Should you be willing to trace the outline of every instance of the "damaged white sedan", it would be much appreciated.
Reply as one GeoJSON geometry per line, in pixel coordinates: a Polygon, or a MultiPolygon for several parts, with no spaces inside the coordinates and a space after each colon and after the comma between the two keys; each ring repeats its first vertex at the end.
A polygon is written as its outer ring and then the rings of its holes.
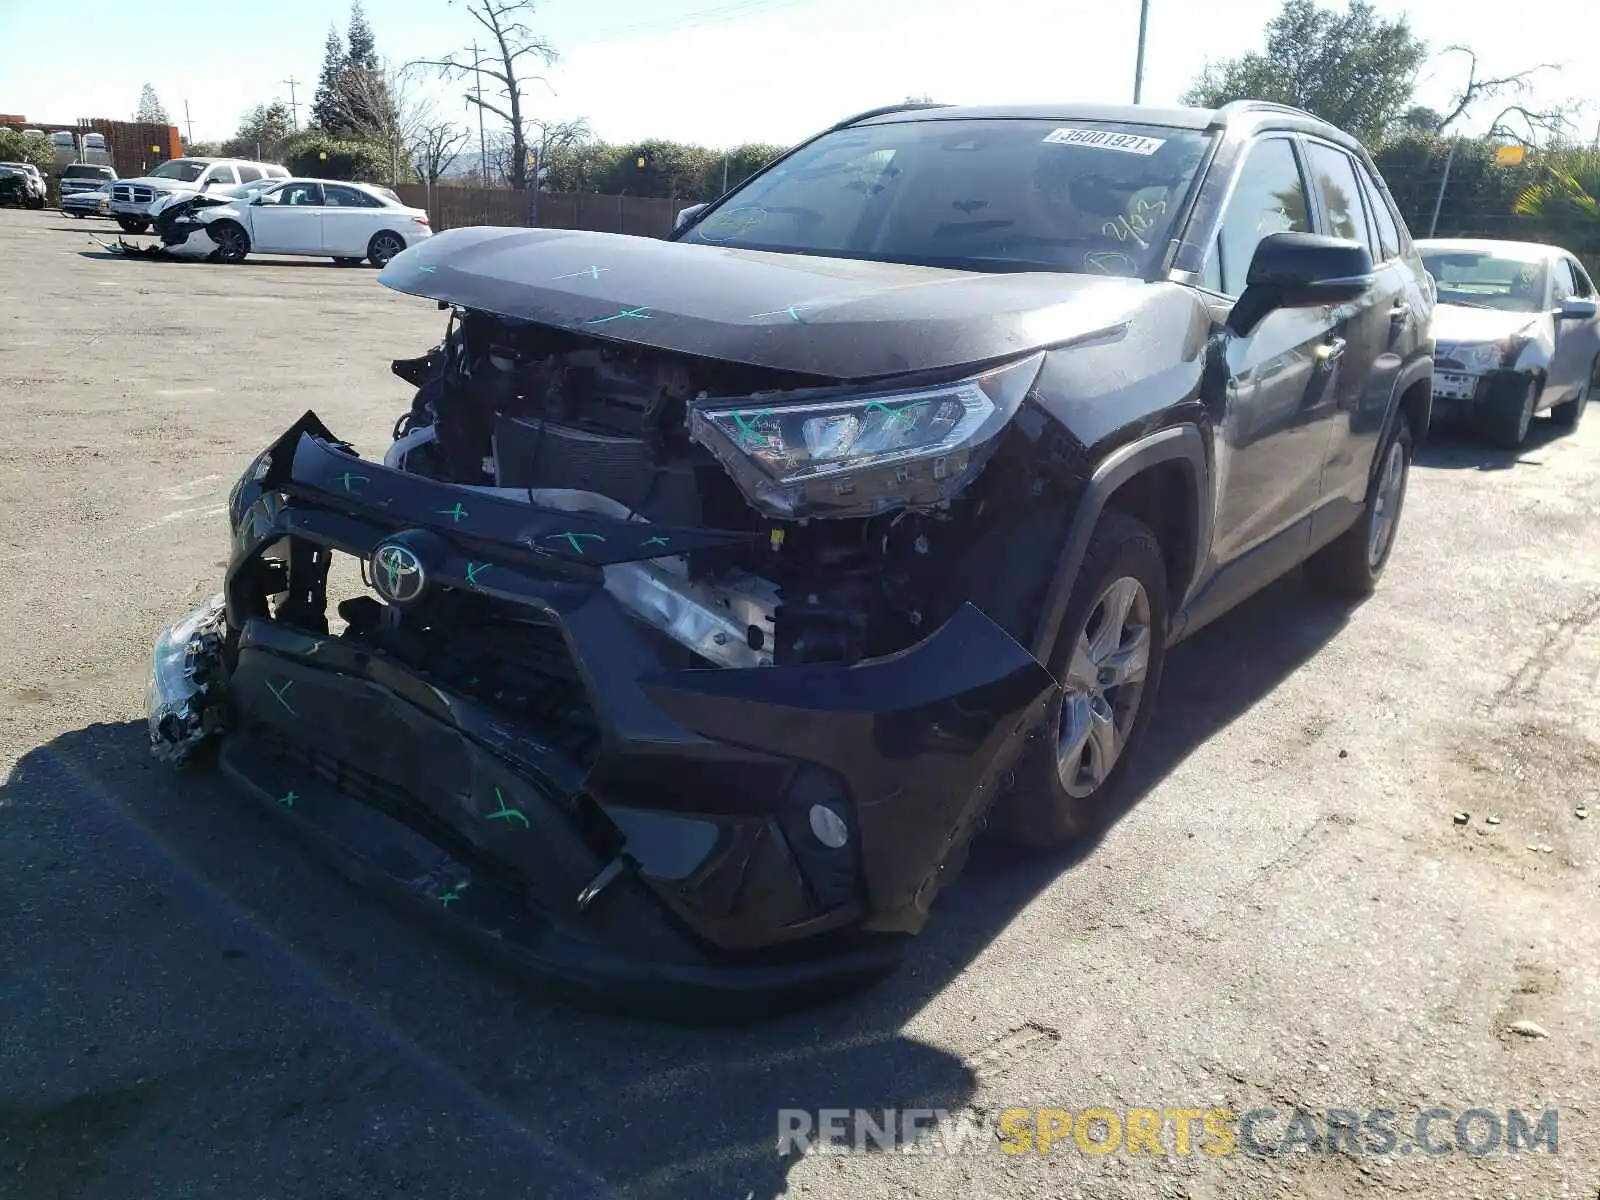
{"type": "Polygon", "coordinates": [[[252,252],[333,258],[340,265],[355,265],[365,260],[380,268],[401,251],[432,235],[427,212],[406,206],[392,190],[372,185],[292,178],[175,196],[151,209],[155,244],[119,243],[123,252],[236,263],[252,252]]]}

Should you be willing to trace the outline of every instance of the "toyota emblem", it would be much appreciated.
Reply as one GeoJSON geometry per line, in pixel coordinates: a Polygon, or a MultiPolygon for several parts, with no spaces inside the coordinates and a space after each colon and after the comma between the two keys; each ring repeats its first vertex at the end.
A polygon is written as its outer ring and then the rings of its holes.
{"type": "Polygon", "coordinates": [[[427,576],[418,555],[406,545],[396,542],[388,542],[381,545],[374,551],[371,561],[373,588],[386,600],[395,605],[403,605],[414,601],[423,591],[427,576]]]}

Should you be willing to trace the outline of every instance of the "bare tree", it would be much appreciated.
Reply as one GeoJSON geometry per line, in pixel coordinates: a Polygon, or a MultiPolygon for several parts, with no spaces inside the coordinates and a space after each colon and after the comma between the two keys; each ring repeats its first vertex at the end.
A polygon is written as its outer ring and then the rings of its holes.
{"type": "Polygon", "coordinates": [[[408,65],[433,68],[446,80],[471,79],[476,86],[465,98],[506,122],[509,136],[509,169],[507,174],[513,188],[523,189],[527,183],[529,119],[525,112],[526,86],[534,82],[547,83],[543,76],[527,73],[534,64],[549,66],[558,57],[549,43],[535,34],[525,21],[535,10],[534,0],[466,0],[465,9],[492,39],[487,56],[473,61],[459,51],[440,59],[419,59],[408,65]]]}
{"type": "MultiPolygon", "coordinates": [[[[1557,64],[1543,63],[1505,76],[1491,77],[1480,76],[1477,54],[1467,46],[1452,45],[1442,49],[1441,54],[1464,54],[1468,59],[1467,81],[1454,95],[1451,105],[1438,115],[1434,132],[1443,132],[1464,116],[1474,104],[1507,96],[1526,96],[1532,90],[1534,78],[1542,72],[1561,70],[1557,64]]],[[[1569,123],[1564,109],[1559,107],[1543,110],[1532,110],[1521,104],[1511,104],[1496,119],[1489,136],[1508,136],[1523,140],[1500,125],[1501,119],[1514,112],[1522,115],[1535,135],[1542,132],[1557,136],[1565,131],[1569,123]]]]}
{"type": "Polygon", "coordinates": [[[425,184],[433,187],[453,163],[470,136],[470,131],[446,120],[426,123],[419,129],[417,138],[411,149],[411,167],[425,184]]]}
{"type": "Polygon", "coordinates": [[[378,69],[348,70],[342,78],[340,88],[330,101],[342,126],[350,129],[356,137],[370,140],[381,147],[387,159],[390,184],[401,182],[403,176],[414,168],[418,148],[432,128],[440,124],[434,103],[419,89],[410,66],[398,68],[381,63],[378,69]]]}

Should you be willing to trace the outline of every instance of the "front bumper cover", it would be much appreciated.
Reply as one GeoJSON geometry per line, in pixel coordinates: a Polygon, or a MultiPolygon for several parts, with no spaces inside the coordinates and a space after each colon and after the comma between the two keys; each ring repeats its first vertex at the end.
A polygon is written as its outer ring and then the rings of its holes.
{"type": "Polygon", "coordinates": [[[859,981],[891,965],[904,935],[916,932],[1054,685],[1047,671],[1016,641],[969,604],[912,649],[862,664],[690,670],[603,588],[603,565],[723,546],[747,534],[651,525],[548,509],[403,473],[357,458],[308,413],[243,478],[229,501],[236,545],[224,592],[230,649],[224,764],[257,794],[363,874],[558,982],[615,998],[618,989],[657,1012],[706,1004],[711,995],[762,1006],[859,981]],[[319,618],[329,550],[369,559],[381,543],[398,538],[418,552],[430,586],[484,597],[565,651],[571,666],[572,707],[583,708],[588,736],[573,736],[569,721],[531,719],[459,672],[328,633],[319,618]],[[288,544],[286,575],[264,583],[263,550],[288,544]],[[283,597],[269,615],[265,588],[283,597]]]}

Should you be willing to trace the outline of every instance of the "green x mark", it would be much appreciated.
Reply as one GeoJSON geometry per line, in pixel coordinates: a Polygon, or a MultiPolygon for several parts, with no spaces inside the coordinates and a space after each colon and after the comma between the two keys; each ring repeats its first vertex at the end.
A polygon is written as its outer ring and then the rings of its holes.
{"type": "Polygon", "coordinates": [[[455,885],[447,892],[441,896],[441,903],[444,907],[448,907],[451,903],[460,899],[460,893],[469,887],[469,881],[465,881],[455,885]]]}
{"type": "Polygon", "coordinates": [[[342,485],[344,489],[347,493],[352,491],[352,481],[370,482],[370,478],[364,475],[356,474],[348,471],[336,477],[342,485]]]}
{"type": "Polygon", "coordinates": [[[574,532],[562,532],[553,534],[545,535],[545,538],[564,538],[575,553],[581,555],[585,553],[582,544],[582,539],[589,539],[604,543],[606,539],[601,535],[592,533],[574,532]]]}
{"type": "Polygon", "coordinates": [[[467,583],[472,584],[476,584],[478,575],[489,568],[493,564],[481,563],[476,563],[468,562],[466,570],[467,583]]]}
{"type": "Polygon", "coordinates": [[[295,801],[299,798],[297,793],[291,789],[284,796],[280,797],[278,802],[282,805],[293,808],[295,801]]]}
{"type": "Polygon", "coordinates": [[[451,509],[435,510],[436,515],[443,515],[452,517],[452,523],[458,522],[468,516],[468,512],[464,508],[462,503],[458,501],[451,509]]]}
{"type": "Polygon", "coordinates": [[[658,535],[645,540],[641,545],[646,547],[654,545],[664,547],[668,545],[668,539],[658,535]]]}
{"type": "Polygon", "coordinates": [[[293,684],[293,680],[284,681],[280,687],[276,687],[269,679],[267,686],[283,708],[293,716],[298,716],[286,699],[285,695],[293,684]]]}
{"type": "Polygon", "coordinates": [[[915,423],[916,415],[911,410],[914,406],[908,405],[899,410],[892,410],[880,402],[874,402],[867,405],[865,411],[879,410],[889,418],[892,427],[904,427],[915,423]]]}
{"type": "Polygon", "coordinates": [[[521,822],[525,829],[529,827],[529,822],[525,815],[518,809],[507,807],[499,788],[495,786],[494,791],[500,807],[497,811],[487,815],[486,819],[490,820],[499,819],[509,820],[514,819],[521,822]]]}
{"type": "Polygon", "coordinates": [[[769,445],[769,439],[754,428],[744,413],[733,412],[732,415],[739,432],[738,442],[743,445],[748,437],[755,446],[762,447],[769,445]]]}
{"type": "Polygon", "coordinates": [[[647,305],[630,309],[625,308],[614,314],[589,320],[588,324],[600,324],[622,319],[650,319],[650,313],[647,305]]]}

